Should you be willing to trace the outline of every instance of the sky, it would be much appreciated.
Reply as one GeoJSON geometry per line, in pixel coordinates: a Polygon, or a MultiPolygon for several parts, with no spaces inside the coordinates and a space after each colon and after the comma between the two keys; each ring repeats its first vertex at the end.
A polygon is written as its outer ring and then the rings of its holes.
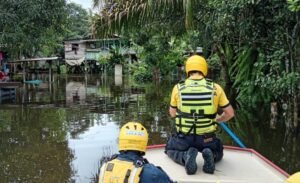
{"type": "Polygon", "coordinates": [[[83,8],[88,9],[92,9],[93,0],[69,0],[67,1],[71,2],[81,5],[83,8]]]}

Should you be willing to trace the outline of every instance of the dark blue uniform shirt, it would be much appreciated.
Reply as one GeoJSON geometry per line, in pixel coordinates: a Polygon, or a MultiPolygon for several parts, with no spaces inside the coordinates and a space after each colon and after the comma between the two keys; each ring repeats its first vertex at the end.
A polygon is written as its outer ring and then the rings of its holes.
{"type": "MultiPolygon", "coordinates": [[[[140,176],[140,183],[173,183],[173,182],[169,177],[161,168],[154,165],[150,163],[145,163],[143,167],[143,169],[140,176]]],[[[143,160],[143,157],[136,152],[132,151],[126,151],[128,152],[123,152],[120,154],[119,154],[117,158],[120,160],[130,161],[135,162],[138,160],[143,160]]]]}

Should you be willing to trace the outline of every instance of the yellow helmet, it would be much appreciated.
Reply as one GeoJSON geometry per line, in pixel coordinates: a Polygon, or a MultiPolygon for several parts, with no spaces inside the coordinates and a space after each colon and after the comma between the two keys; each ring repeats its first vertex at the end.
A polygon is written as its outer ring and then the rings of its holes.
{"type": "Polygon", "coordinates": [[[300,172],[296,172],[298,173],[295,173],[288,178],[285,182],[286,183],[299,183],[300,181],[300,172]]]}
{"type": "Polygon", "coordinates": [[[148,133],[145,127],[144,126],[137,122],[129,122],[122,126],[122,127],[119,134],[119,151],[126,150],[134,150],[144,152],[146,151],[146,149],[148,141],[148,133]]]}
{"type": "Polygon", "coordinates": [[[206,76],[208,71],[208,66],[206,61],[203,57],[196,55],[192,55],[194,56],[189,57],[186,62],[185,66],[186,74],[189,75],[187,74],[191,71],[198,71],[202,72],[204,76],[206,76]]]}

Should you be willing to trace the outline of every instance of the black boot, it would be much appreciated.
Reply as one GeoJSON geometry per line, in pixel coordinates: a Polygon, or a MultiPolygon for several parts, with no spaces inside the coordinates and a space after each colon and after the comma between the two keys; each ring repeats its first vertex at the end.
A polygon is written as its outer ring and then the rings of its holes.
{"type": "Polygon", "coordinates": [[[204,160],[203,171],[206,173],[213,174],[215,169],[214,159],[213,152],[210,150],[212,149],[206,148],[204,150],[203,148],[202,155],[204,160]]]}
{"type": "Polygon", "coordinates": [[[197,170],[197,167],[196,158],[198,154],[198,150],[196,148],[192,147],[191,147],[187,150],[189,151],[186,151],[184,155],[185,167],[186,173],[189,175],[195,174],[197,170]]]}

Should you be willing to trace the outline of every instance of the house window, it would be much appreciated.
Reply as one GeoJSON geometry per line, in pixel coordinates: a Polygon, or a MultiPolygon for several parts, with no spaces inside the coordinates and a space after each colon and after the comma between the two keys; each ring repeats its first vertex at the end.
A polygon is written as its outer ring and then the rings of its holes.
{"type": "Polygon", "coordinates": [[[73,50],[76,55],[79,48],[79,44],[72,44],[72,52],[73,50]]]}

